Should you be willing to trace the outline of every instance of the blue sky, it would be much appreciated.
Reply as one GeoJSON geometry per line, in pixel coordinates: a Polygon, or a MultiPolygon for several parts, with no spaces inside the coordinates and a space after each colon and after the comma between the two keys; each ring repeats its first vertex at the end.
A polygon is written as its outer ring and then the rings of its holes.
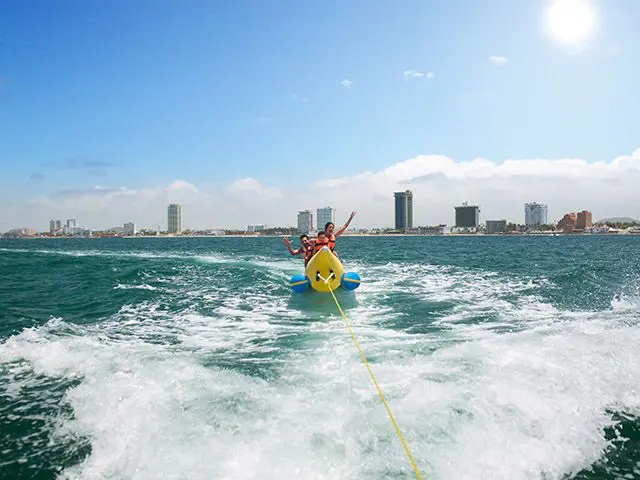
{"type": "Polygon", "coordinates": [[[549,37],[543,19],[546,0],[518,2],[512,0],[368,2],[240,1],[81,1],[47,2],[8,0],[0,8],[0,174],[1,199],[15,208],[37,195],[58,198],[62,193],[95,187],[143,189],[180,180],[219,189],[247,176],[284,190],[331,177],[350,177],[366,171],[377,171],[421,154],[441,154],[463,162],[482,156],[498,163],[509,159],[578,157],[590,162],[607,161],[640,148],[638,121],[640,37],[636,30],[640,4],[631,0],[597,1],[598,28],[586,48],[579,53],[549,37]],[[433,77],[406,78],[404,71],[432,72],[433,77]],[[492,56],[506,57],[508,63],[497,66],[488,60],[492,56]]]}

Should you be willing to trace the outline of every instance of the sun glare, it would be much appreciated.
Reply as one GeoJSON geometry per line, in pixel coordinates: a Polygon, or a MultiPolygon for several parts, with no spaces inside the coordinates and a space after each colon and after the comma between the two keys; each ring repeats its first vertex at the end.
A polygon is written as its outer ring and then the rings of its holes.
{"type": "Polygon", "coordinates": [[[562,42],[571,43],[579,43],[585,40],[593,31],[595,24],[595,13],[591,3],[587,0],[554,0],[550,6],[548,12],[548,27],[552,35],[562,42]]]}

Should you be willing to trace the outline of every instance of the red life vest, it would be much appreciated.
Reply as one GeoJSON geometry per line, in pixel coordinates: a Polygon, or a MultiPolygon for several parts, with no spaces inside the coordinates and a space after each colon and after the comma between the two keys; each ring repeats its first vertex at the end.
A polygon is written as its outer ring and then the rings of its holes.
{"type": "Polygon", "coordinates": [[[309,258],[313,255],[314,251],[314,247],[313,244],[309,243],[308,245],[302,247],[304,250],[304,256],[305,258],[309,258]]]}
{"type": "Polygon", "coordinates": [[[328,236],[329,242],[329,247],[332,252],[334,251],[335,247],[336,239],[334,234],[332,234],[328,236]]]}
{"type": "Polygon", "coordinates": [[[318,241],[320,240],[315,240],[313,249],[314,248],[313,252],[314,254],[321,250],[324,246],[328,246],[330,243],[328,239],[324,239],[326,240],[323,242],[318,241]]]}
{"type": "Polygon", "coordinates": [[[305,267],[309,261],[312,257],[314,253],[314,248],[312,244],[311,243],[307,245],[302,247],[304,251],[303,254],[304,261],[305,267]]]}

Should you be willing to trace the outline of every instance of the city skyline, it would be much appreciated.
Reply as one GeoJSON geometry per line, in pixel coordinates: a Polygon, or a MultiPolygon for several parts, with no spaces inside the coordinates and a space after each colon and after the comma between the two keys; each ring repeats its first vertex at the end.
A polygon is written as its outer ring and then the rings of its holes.
{"type": "MultiPolygon", "coordinates": [[[[592,212],[585,210],[565,213],[559,221],[548,224],[539,223],[532,225],[516,224],[505,219],[495,220],[486,219],[483,225],[479,218],[480,206],[464,203],[455,207],[455,225],[423,225],[401,229],[389,227],[377,228],[351,228],[347,231],[360,232],[374,232],[384,230],[388,233],[397,233],[399,229],[402,233],[435,235],[467,233],[496,234],[500,233],[523,232],[543,233],[549,229],[569,233],[583,233],[594,229],[595,233],[617,233],[618,230],[607,229],[606,225],[640,225],[640,220],[627,217],[620,217],[609,219],[602,219],[594,222],[592,212]]],[[[157,227],[138,227],[135,222],[125,222],[123,226],[95,230],[76,226],[76,219],[68,219],[60,230],[61,220],[50,219],[48,233],[27,227],[17,227],[1,234],[24,236],[43,235],[56,236],[91,236],[95,234],[100,237],[117,235],[134,236],[139,234],[146,235],[180,235],[184,233],[198,233],[208,235],[232,234],[236,233],[265,234],[272,235],[313,234],[321,229],[312,229],[313,213],[309,210],[298,211],[298,227],[288,225],[272,226],[268,227],[264,224],[252,224],[243,229],[220,229],[216,228],[200,229],[180,228],[181,218],[175,218],[176,213],[182,214],[181,206],[173,204],[168,206],[169,222],[175,226],[164,231],[157,227]]],[[[533,202],[525,204],[525,217],[529,207],[546,207],[546,205],[533,202]]],[[[411,195],[410,191],[394,193],[406,195],[411,195]]],[[[328,207],[318,210],[334,210],[328,207]]]]}
{"type": "MultiPolygon", "coordinates": [[[[349,229],[372,229],[380,228],[406,231],[416,228],[442,226],[474,230],[479,228],[488,231],[502,231],[508,223],[534,229],[539,226],[551,225],[556,226],[561,225],[567,221],[577,229],[583,229],[592,225],[599,220],[593,220],[593,213],[588,210],[574,210],[565,212],[559,219],[548,220],[546,216],[548,205],[535,202],[525,202],[524,207],[524,221],[515,220],[482,218],[480,205],[469,205],[467,201],[453,207],[455,211],[453,222],[429,223],[415,225],[411,223],[405,228],[398,228],[398,198],[404,199],[404,215],[408,212],[413,213],[413,194],[409,190],[402,192],[394,192],[395,225],[385,225],[353,227],[349,229]],[[531,222],[532,215],[529,209],[541,209],[544,213],[543,217],[538,213],[533,214],[538,221],[531,222]]],[[[169,204],[167,208],[167,229],[163,230],[159,227],[143,227],[142,230],[178,234],[184,231],[197,230],[226,230],[245,231],[250,233],[261,232],[269,228],[297,228],[300,233],[308,234],[323,229],[316,226],[320,224],[324,227],[324,219],[314,221],[313,211],[308,209],[298,211],[295,226],[289,223],[269,226],[265,224],[251,224],[243,228],[231,228],[227,226],[221,226],[201,228],[191,228],[182,224],[182,204],[169,204]]],[[[139,230],[138,223],[131,221],[124,222],[124,227],[95,228],[76,227],[77,219],[67,219],[61,230],[61,220],[50,219],[48,232],[62,234],[78,234],[92,230],[99,231],[107,231],[120,230],[133,236],[139,230]]],[[[335,224],[335,210],[331,207],[316,208],[316,212],[329,217],[335,224]]],[[[31,229],[31,227],[13,227],[9,230],[31,229]]],[[[34,231],[43,232],[48,230],[35,228],[34,231]]]]}

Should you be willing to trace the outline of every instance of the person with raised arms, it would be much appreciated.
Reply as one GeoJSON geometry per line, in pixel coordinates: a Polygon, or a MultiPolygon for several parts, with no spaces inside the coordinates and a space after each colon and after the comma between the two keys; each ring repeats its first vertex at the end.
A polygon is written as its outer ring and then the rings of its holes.
{"type": "Polygon", "coordinates": [[[290,240],[286,236],[282,238],[285,245],[289,251],[291,255],[303,255],[305,267],[312,256],[314,252],[313,243],[309,239],[308,235],[304,234],[300,236],[301,246],[296,249],[292,249],[290,240]]]}
{"type": "Polygon", "coordinates": [[[335,226],[333,222],[327,222],[324,230],[328,239],[329,243],[329,247],[332,252],[337,255],[335,251],[335,246],[336,240],[348,227],[357,212],[356,211],[352,211],[347,221],[338,231],[334,233],[335,226]]]}

